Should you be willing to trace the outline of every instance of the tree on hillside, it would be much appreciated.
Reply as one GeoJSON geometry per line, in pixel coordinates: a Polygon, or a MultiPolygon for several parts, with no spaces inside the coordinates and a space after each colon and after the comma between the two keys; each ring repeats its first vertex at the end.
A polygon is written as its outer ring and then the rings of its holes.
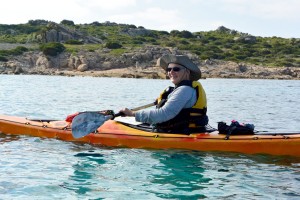
{"type": "Polygon", "coordinates": [[[73,21],[69,20],[62,20],[60,23],[60,24],[72,26],[75,26],[75,23],[73,21]]]}

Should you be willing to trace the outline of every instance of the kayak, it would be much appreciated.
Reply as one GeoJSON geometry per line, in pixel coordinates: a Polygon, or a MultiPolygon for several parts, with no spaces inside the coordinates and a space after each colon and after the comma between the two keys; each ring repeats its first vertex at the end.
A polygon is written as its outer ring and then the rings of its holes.
{"type": "Polygon", "coordinates": [[[93,133],[91,133],[81,138],[74,138],[72,134],[71,123],[61,120],[27,119],[29,118],[4,115],[0,115],[0,134],[25,135],[46,138],[53,138],[68,141],[87,143],[104,146],[115,147],[141,148],[148,149],[181,149],[201,151],[211,151],[234,152],[249,154],[264,154],[277,155],[300,156],[300,133],[256,133],[253,135],[231,135],[229,139],[226,139],[226,135],[221,134],[217,131],[188,134],[176,134],[152,132],[138,125],[133,125],[113,120],[108,120],[93,133]]]}

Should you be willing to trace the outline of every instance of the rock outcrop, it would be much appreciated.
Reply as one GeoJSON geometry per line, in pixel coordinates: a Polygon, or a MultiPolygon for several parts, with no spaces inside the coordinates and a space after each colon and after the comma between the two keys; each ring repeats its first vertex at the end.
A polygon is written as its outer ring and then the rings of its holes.
{"type": "Polygon", "coordinates": [[[300,68],[294,67],[269,67],[254,65],[243,63],[238,63],[227,61],[214,60],[210,60],[203,63],[201,69],[203,76],[213,78],[240,78],[263,79],[300,79],[300,68]]]}
{"type": "Polygon", "coordinates": [[[108,49],[97,50],[93,52],[82,50],[76,53],[64,52],[54,57],[50,56],[46,56],[42,53],[38,51],[25,52],[23,55],[11,57],[8,62],[0,62],[0,73],[5,74],[33,74],[66,75],[71,76],[75,75],[90,76],[108,76],[119,77],[150,78],[165,78],[166,74],[162,69],[155,67],[157,59],[164,54],[184,54],[190,57],[200,68],[204,78],[248,78],[271,79],[300,79],[300,68],[294,67],[268,67],[246,64],[248,63],[236,63],[227,61],[215,60],[209,60],[201,61],[196,54],[191,53],[179,50],[175,48],[166,48],[155,46],[147,46],[141,49],[128,53],[124,53],[118,56],[113,56],[108,49]]]}
{"type": "Polygon", "coordinates": [[[100,39],[89,35],[85,35],[84,33],[68,27],[61,24],[58,24],[53,22],[49,22],[47,25],[47,29],[40,33],[32,35],[29,39],[28,42],[40,42],[44,43],[51,42],[61,42],[63,43],[72,40],[81,41],[79,42],[90,44],[101,44],[104,42],[100,39]]]}

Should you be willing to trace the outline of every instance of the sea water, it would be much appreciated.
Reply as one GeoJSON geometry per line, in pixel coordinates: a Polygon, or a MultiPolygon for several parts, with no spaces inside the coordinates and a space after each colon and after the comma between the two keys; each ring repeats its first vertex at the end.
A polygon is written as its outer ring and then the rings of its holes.
{"type": "MultiPolygon", "coordinates": [[[[103,147],[28,136],[17,136],[0,134],[0,199],[183,199],[300,199],[300,158],[286,156],[252,155],[218,152],[202,152],[182,150],[153,150],[103,147]]],[[[132,108],[153,102],[160,92],[171,83],[167,80],[79,77],[8,75],[0,75],[0,114],[46,119],[64,119],[67,115],[78,111],[111,110],[118,111],[124,107],[132,108]]],[[[208,113],[211,126],[216,127],[218,121],[224,121],[228,123],[233,119],[247,123],[254,123],[256,130],[270,132],[300,132],[299,102],[300,96],[300,81],[292,80],[213,79],[200,80],[206,91],[208,102],[208,113]]]]}

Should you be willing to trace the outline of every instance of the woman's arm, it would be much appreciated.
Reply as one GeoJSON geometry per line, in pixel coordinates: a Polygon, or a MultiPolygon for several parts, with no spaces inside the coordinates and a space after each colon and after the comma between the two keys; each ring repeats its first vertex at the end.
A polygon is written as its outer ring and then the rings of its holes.
{"type": "Polygon", "coordinates": [[[177,88],[169,95],[168,100],[164,106],[158,109],[151,110],[139,111],[132,114],[135,116],[136,121],[152,124],[161,123],[169,120],[173,118],[184,108],[189,108],[193,106],[196,102],[197,101],[196,92],[192,87],[186,86],[181,86],[177,88]]]}

